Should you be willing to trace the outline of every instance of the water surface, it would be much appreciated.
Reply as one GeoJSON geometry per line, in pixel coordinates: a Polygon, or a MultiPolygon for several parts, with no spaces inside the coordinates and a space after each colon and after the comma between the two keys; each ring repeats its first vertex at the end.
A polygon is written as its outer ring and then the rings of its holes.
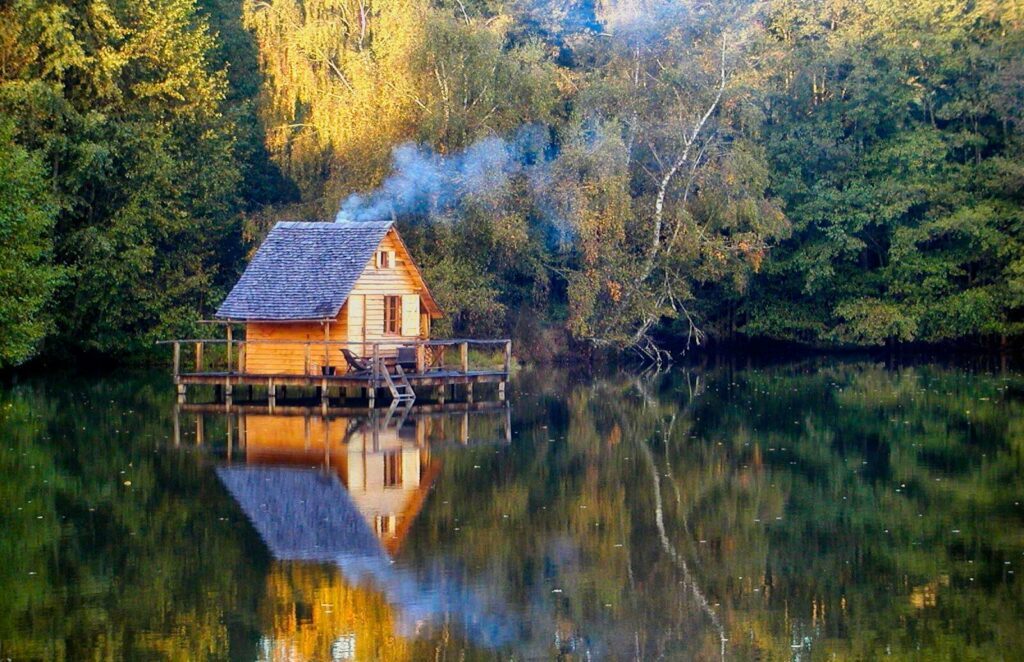
{"type": "Polygon", "coordinates": [[[522,371],[511,385],[508,408],[323,417],[303,412],[177,413],[169,380],[161,373],[85,378],[35,378],[0,387],[0,660],[146,659],[198,660],[607,659],[1016,659],[1024,648],[1024,597],[1016,576],[1024,562],[1024,376],[1014,371],[818,360],[764,368],[710,367],[653,375],[572,376],[563,370],[522,371]]]}

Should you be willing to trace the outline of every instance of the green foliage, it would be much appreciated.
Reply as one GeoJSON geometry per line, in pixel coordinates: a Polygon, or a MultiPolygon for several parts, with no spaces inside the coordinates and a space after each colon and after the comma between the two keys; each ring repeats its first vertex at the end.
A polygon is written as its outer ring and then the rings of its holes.
{"type": "Polygon", "coordinates": [[[39,153],[46,163],[59,212],[54,235],[54,261],[68,271],[68,281],[57,293],[52,307],[58,312],[55,346],[108,353],[149,348],[152,340],[188,326],[226,285],[221,275],[239,259],[236,187],[240,178],[233,154],[233,135],[221,108],[225,93],[224,76],[210,67],[208,55],[214,43],[190,0],[154,0],[145,2],[95,4],[86,12],[62,3],[18,2],[3,8],[2,59],[7,63],[0,78],[0,112],[16,121],[15,141],[39,153]]]}
{"type": "Polygon", "coordinates": [[[478,337],[492,337],[501,333],[506,309],[498,300],[500,293],[496,286],[494,277],[479,270],[475,264],[457,257],[428,262],[422,271],[442,310],[446,312],[446,316],[434,324],[432,334],[441,337],[454,335],[454,329],[478,337]]]}
{"type": "Polygon", "coordinates": [[[61,270],[52,264],[52,230],[57,208],[47,183],[41,158],[13,142],[13,130],[9,122],[0,122],[0,163],[4,164],[0,177],[0,367],[16,365],[30,357],[52,326],[52,317],[47,309],[51,294],[61,279],[61,270]]]}
{"type": "Polygon", "coordinates": [[[756,336],[816,344],[859,345],[1019,338],[1024,332],[1024,112],[1024,18],[1011,0],[964,4],[926,0],[786,0],[765,5],[730,1],[713,4],[491,0],[386,2],[381,0],[157,0],[74,3],[46,0],[20,0],[0,5],[0,113],[11,128],[8,148],[39,164],[33,174],[5,173],[9,199],[37,201],[15,213],[28,229],[19,258],[36,277],[9,276],[24,303],[0,315],[10,346],[0,364],[23,361],[41,344],[53,353],[145,351],[155,338],[188,331],[217,304],[238,275],[246,253],[274,221],[334,217],[341,199],[376,188],[391,172],[393,148],[410,141],[445,158],[495,136],[515,140],[524,125],[542,136],[502,184],[470,194],[458,205],[398,219],[451,317],[437,328],[446,333],[569,335],[578,343],[655,351],[659,341],[756,336]]]}
{"type": "Polygon", "coordinates": [[[773,185],[783,199],[795,229],[792,239],[774,252],[748,308],[747,333],[810,342],[875,345],[891,341],[940,341],[1020,334],[1022,309],[1014,278],[1022,252],[1020,173],[1015,163],[1020,160],[1019,111],[1011,108],[1023,89],[1024,35],[1011,3],[995,2],[969,7],[938,3],[842,2],[827,5],[799,1],[780,4],[773,15],[765,50],[780,59],[763,83],[772,111],[763,130],[775,173],[773,185]],[[798,302],[802,314],[791,316],[780,302],[798,302]]]}

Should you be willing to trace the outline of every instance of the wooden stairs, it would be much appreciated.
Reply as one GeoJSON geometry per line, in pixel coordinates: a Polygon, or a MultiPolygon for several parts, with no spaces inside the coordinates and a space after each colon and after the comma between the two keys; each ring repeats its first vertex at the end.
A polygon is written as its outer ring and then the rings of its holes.
{"type": "Polygon", "coordinates": [[[379,359],[378,372],[383,378],[385,383],[389,390],[394,402],[399,403],[411,403],[415,401],[416,395],[401,365],[395,365],[396,373],[393,377],[384,364],[383,359],[379,359]]]}

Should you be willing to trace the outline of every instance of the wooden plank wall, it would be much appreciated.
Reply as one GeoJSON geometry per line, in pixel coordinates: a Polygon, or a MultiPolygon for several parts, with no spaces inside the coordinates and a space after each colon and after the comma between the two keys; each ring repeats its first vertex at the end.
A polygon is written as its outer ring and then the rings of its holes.
{"type": "MultiPolygon", "coordinates": [[[[319,342],[324,340],[324,326],[319,323],[248,323],[245,339],[258,342],[247,343],[244,371],[251,374],[303,374],[306,363],[306,346],[297,342],[319,342]]],[[[324,361],[323,346],[313,345],[310,350],[310,374],[319,374],[324,361]]],[[[346,316],[340,316],[339,320],[330,325],[329,340],[343,340],[348,338],[346,316]]],[[[328,357],[330,365],[342,366],[343,362],[339,346],[330,348],[328,357]]]]}
{"type": "Polygon", "coordinates": [[[371,260],[354,286],[352,294],[365,296],[365,326],[367,342],[390,342],[416,340],[421,336],[384,335],[384,295],[399,296],[406,294],[419,294],[419,289],[411,271],[411,267],[402,257],[399,244],[390,232],[382,242],[378,250],[394,251],[396,264],[392,268],[377,269],[375,260],[371,260]]]}

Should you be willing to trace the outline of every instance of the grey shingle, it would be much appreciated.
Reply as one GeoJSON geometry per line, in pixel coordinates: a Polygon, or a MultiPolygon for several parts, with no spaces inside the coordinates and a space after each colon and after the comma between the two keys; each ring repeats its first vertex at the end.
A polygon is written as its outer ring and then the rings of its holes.
{"type": "Polygon", "coordinates": [[[385,222],[340,223],[324,222],[280,222],[275,225],[230,293],[216,312],[217,318],[244,320],[317,320],[336,317],[355,283],[373,256],[375,250],[393,223],[385,222]]]}

